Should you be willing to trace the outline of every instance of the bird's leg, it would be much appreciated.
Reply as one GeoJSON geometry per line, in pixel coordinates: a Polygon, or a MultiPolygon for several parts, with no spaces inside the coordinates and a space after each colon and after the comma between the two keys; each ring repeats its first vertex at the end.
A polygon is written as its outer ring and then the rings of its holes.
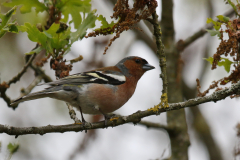
{"type": "Polygon", "coordinates": [[[109,115],[104,113],[104,111],[103,113],[99,107],[99,111],[103,114],[105,119],[104,122],[105,126],[107,126],[107,120],[111,118],[111,116],[109,116],[109,115]]]}
{"type": "Polygon", "coordinates": [[[84,126],[86,122],[83,116],[82,110],[80,105],[79,107],[80,111],[80,113],[82,118],[82,122],[83,126],[84,126]]]}

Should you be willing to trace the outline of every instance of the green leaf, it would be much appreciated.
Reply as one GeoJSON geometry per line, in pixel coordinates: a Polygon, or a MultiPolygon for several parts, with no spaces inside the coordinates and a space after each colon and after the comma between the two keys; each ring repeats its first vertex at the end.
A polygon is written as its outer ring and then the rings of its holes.
{"type": "MultiPolygon", "coordinates": [[[[53,50],[52,43],[48,41],[51,41],[49,40],[52,36],[46,32],[40,32],[36,26],[34,25],[29,24],[31,23],[25,23],[22,27],[21,29],[26,31],[28,33],[28,37],[31,41],[39,43],[45,50],[46,48],[46,52],[52,54],[53,52],[53,50]]],[[[32,54],[32,51],[28,53],[28,54],[32,54]]]]}
{"type": "Polygon", "coordinates": [[[78,27],[76,32],[71,33],[71,43],[72,43],[78,40],[79,38],[82,39],[86,34],[87,29],[92,28],[96,27],[95,26],[95,22],[97,18],[94,14],[95,13],[89,13],[86,19],[84,20],[83,21],[79,27],[78,27]]]}
{"type": "Polygon", "coordinates": [[[15,5],[13,8],[9,10],[6,14],[2,15],[4,14],[0,14],[1,23],[0,24],[0,29],[4,28],[10,20],[11,16],[13,15],[16,10],[17,7],[15,5]]]}
{"type": "Polygon", "coordinates": [[[15,12],[17,8],[15,5],[13,8],[9,10],[6,14],[0,14],[0,38],[6,33],[9,32],[16,32],[19,31],[15,29],[16,25],[15,23],[10,23],[10,19],[15,12]]]}
{"type": "Polygon", "coordinates": [[[46,31],[44,32],[46,33],[50,35],[52,36],[50,37],[53,37],[57,35],[57,33],[56,33],[59,28],[60,24],[54,23],[53,23],[50,28],[46,31]]]}
{"type": "Polygon", "coordinates": [[[97,20],[101,21],[102,26],[99,28],[94,30],[96,31],[102,29],[108,29],[104,31],[108,32],[106,31],[110,30],[111,30],[111,29],[115,24],[113,20],[110,24],[106,21],[106,18],[101,15],[100,14],[97,18],[97,20]]]}
{"type": "MultiPolygon", "coordinates": [[[[51,27],[46,31],[45,32],[45,33],[48,37],[49,38],[48,41],[50,45],[51,43],[51,46],[48,46],[49,48],[62,49],[64,48],[64,44],[66,44],[69,42],[64,39],[62,39],[62,36],[66,34],[64,31],[60,33],[57,33],[58,29],[59,31],[60,24],[53,23],[51,27]]],[[[70,33],[67,34],[70,35],[70,33]]]]}
{"type": "Polygon", "coordinates": [[[45,31],[42,32],[49,38],[52,38],[52,35],[45,31]]]}
{"type": "Polygon", "coordinates": [[[27,28],[23,25],[19,26],[17,26],[18,30],[21,32],[27,32],[27,28]]]}
{"type": "Polygon", "coordinates": [[[69,49],[71,44],[69,44],[70,35],[71,33],[71,29],[70,27],[66,28],[59,33],[56,33],[59,31],[60,25],[60,24],[53,23],[48,30],[46,30],[42,32],[39,31],[35,25],[31,25],[30,23],[25,23],[24,26],[22,26],[18,27],[19,30],[24,31],[28,33],[28,36],[31,41],[36,42],[40,44],[40,46],[34,50],[28,53],[25,54],[29,54],[38,53],[42,50],[45,49],[47,53],[48,54],[52,54],[54,53],[54,49],[65,51],[69,49]]]}
{"type": "Polygon", "coordinates": [[[110,24],[106,21],[106,18],[101,15],[100,14],[98,18],[97,16],[97,20],[101,21],[102,26],[99,28],[104,28],[113,27],[114,23],[115,24],[113,20],[110,24]]]}
{"type": "Polygon", "coordinates": [[[97,18],[97,20],[101,21],[102,26],[101,27],[105,28],[109,26],[108,21],[107,23],[106,18],[101,15],[100,14],[97,18]]]}
{"type": "Polygon", "coordinates": [[[31,55],[35,53],[37,54],[41,52],[44,48],[42,46],[38,46],[38,47],[27,53],[24,54],[28,55],[31,55]]]}
{"type": "Polygon", "coordinates": [[[60,21],[67,23],[70,15],[72,16],[72,20],[74,23],[74,28],[77,29],[78,27],[82,22],[82,17],[80,13],[81,12],[85,14],[85,13],[89,13],[91,10],[91,0],[62,0],[57,4],[57,8],[61,11],[64,16],[64,18],[60,21]]]}
{"type": "Polygon", "coordinates": [[[19,144],[15,144],[9,143],[7,147],[10,153],[13,154],[16,152],[17,152],[17,151],[19,148],[19,144]]]}
{"type": "MultiPolygon", "coordinates": [[[[220,60],[217,65],[220,66],[224,66],[224,68],[229,74],[231,65],[233,63],[235,63],[226,58],[221,58],[221,62],[220,60]]],[[[214,57],[208,57],[210,58],[205,59],[207,58],[203,58],[209,62],[211,63],[209,64],[212,64],[214,59],[212,58],[214,57]]]]}
{"type": "Polygon", "coordinates": [[[221,21],[226,23],[231,19],[228,17],[226,17],[222,15],[217,15],[219,16],[215,16],[221,21]]]}
{"type": "Polygon", "coordinates": [[[214,29],[218,30],[217,31],[221,28],[221,24],[219,25],[220,24],[216,24],[215,26],[214,24],[214,29]]]}
{"type": "Polygon", "coordinates": [[[6,2],[2,4],[7,7],[12,7],[16,5],[21,5],[20,10],[20,11],[22,14],[31,12],[31,9],[34,7],[35,8],[37,13],[40,12],[42,12],[48,9],[45,5],[37,0],[12,0],[12,2],[6,2]]]}
{"type": "Polygon", "coordinates": [[[62,48],[66,47],[65,48],[64,50],[66,51],[69,47],[70,49],[71,44],[69,42],[71,32],[71,28],[69,27],[66,31],[59,33],[59,36],[57,38],[59,39],[52,39],[54,40],[54,44],[56,44],[56,48],[62,48]]]}
{"type": "Polygon", "coordinates": [[[211,63],[210,64],[214,63],[213,62],[213,57],[208,57],[210,58],[203,58],[206,60],[211,63]]]}
{"type": "Polygon", "coordinates": [[[224,66],[224,68],[229,74],[231,65],[233,62],[226,58],[221,58],[221,60],[222,61],[218,62],[218,66],[224,66]]]}
{"type": "Polygon", "coordinates": [[[41,33],[35,25],[31,25],[30,23],[25,23],[23,27],[25,27],[26,32],[28,33],[28,37],[31,41],[41,43],[39,44],[45,47],[46,45],[47,36],[42,32],[41,33]]]}
{"type": "Polygon", "coordinates": [[[211,18],[207,18],[206,24],[207,23],[213,23],[215,29],[218,30],[221,28],[222,23],[220,22],[215,21],[211,18]]]}
{"type": "Polygon", "coordinates": [[[215,36],[216,34],[220,39],[221,35],[220,31],[210,30],[207,29],[205,30],[209,32],[211,36],[215,36]]]}
{"type": "Polygon", "coordinates": [[[65,28],[65,30],[62,30],[62,28],[60,33],[59,30],[60,29],[62,25],[60,24],[53,23],[51,27],[45,32],[52,36],[51,38],[48,36],[50,39],[49,38],[52,47],[58,49],[62,49],[66,50],[66,46],[70,45],[69,43],[69,39],[71,31],[70,32],[71,28],[70,27],[65,28]]]}
{"type": "Polygon", "coordinates": [[[207,22],[207,24],[212,23],[213,19],[212,21],[212,18],[207,18],[206,24],[207,22]]]}
{"type": "Polygon", "coordinates": [[[18,28],[15,23],[11,23],[7,26],[9,27],[9,32],[16,33],[18,33],[18,28]]]}

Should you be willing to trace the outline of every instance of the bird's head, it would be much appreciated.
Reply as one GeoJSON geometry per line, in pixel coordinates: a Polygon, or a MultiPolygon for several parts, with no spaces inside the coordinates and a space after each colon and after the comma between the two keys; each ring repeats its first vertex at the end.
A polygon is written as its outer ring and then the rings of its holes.
{"type": "Polygon", "coordinates": [[[135,56],[131,56],[123,59],[119,62],[117,63],[116,67],[117,67],[122,71],[125,76],[130,77],[134,77],[138,79],[140,79],[143,74],[147,71],[155,68],[155,67],[151,65],[144,59],[140,57],[135,56]]]}

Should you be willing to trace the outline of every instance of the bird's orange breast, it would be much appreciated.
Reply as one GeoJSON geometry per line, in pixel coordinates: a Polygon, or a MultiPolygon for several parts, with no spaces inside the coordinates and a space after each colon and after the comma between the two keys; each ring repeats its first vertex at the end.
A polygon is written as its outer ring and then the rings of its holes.
{"type": "Polygon", "coordinates": [[[127,83],[125,83],[121,85],[117,85],[99,84],[92,84],[89,88],[88,92],[92,94],[87,95],[89,96],[87,97],[92,100],[92,103],[96,104],[99,109],[104,113],[110,113],[118,109],[124,105],[131,97],[133,94],[135,90],[136,85],[130,85],[127,83]]]}

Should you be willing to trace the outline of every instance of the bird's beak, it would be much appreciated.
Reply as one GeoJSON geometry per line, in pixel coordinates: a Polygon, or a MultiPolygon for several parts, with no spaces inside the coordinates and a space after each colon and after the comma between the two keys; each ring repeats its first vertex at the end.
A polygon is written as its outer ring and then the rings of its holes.
{"type": "Polygon", "coordinates": [[[147,63],[148,64],[144,64],[142,68],[145,70],[150,70],[155,68],[155,67],[147,63]]]}

